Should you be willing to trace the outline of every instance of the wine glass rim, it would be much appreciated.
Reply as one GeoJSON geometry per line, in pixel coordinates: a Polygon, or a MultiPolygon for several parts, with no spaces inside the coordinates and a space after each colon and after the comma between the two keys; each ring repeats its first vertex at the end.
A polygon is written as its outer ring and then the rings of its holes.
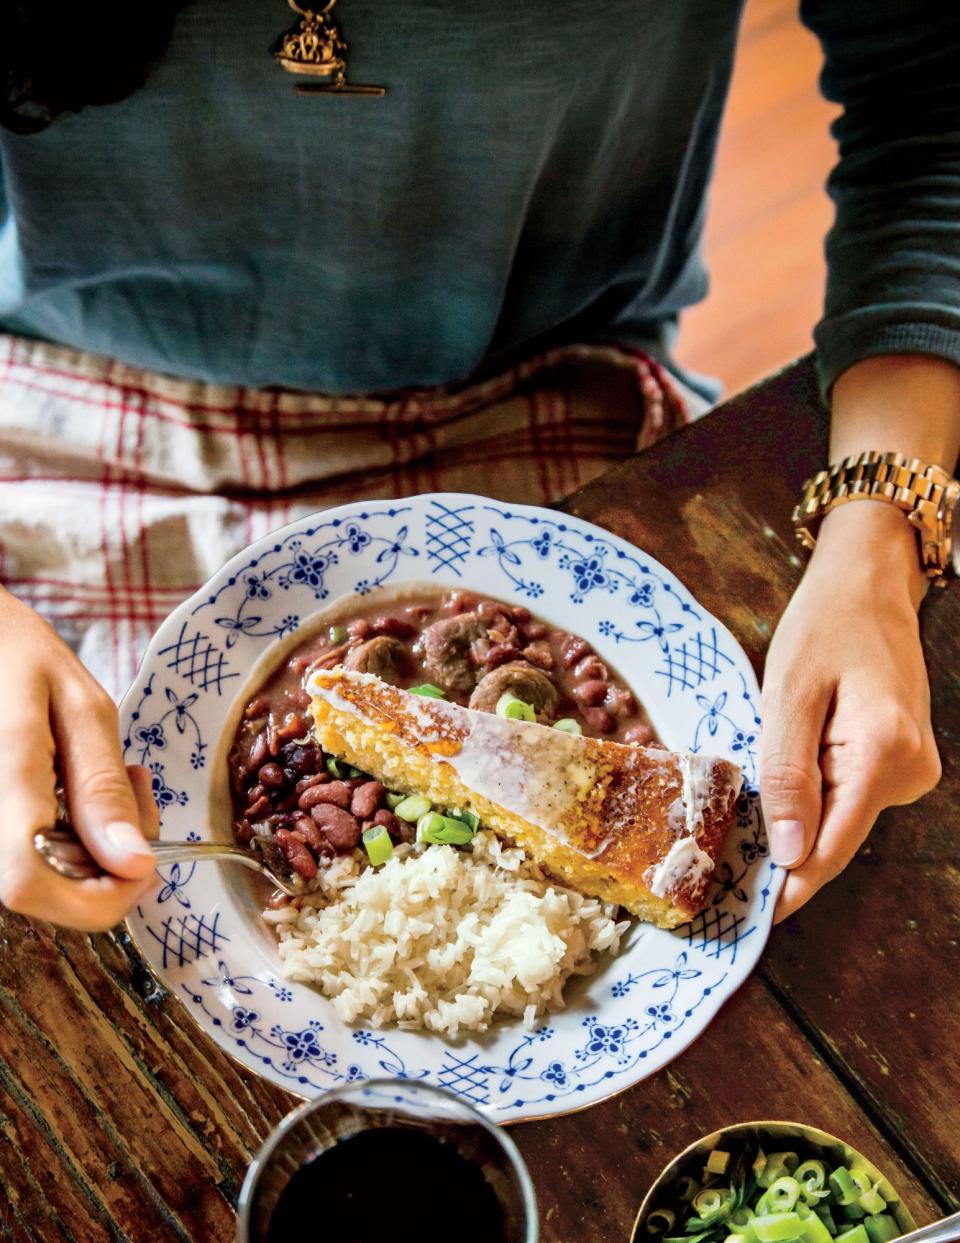
{"type": "Polygon", "coordinates": [[[520,1189],[526,1219],[523,1243],[538,1243],[539,1234],[536,1196],[531,1177],[517,1146],[504,1129],[496,1125],[461,1097],[441,1087],[412,1080],[382,1077],[360,1080],[331,1089],[320,1096],[302,1103],[285,1116],[270,1133],[255,1155],[247,1170],[238,1199],[236,1243],[250,1243],[250,1216],[256,1189],[265,1168],[284,1139],[306,1117],[337,1101],[362,1103],[362,1097],[372,1089],[413,1090],[418,1094],[457,1106],[470,1120],[491,1135],[503,1153],[520,1189]]]}

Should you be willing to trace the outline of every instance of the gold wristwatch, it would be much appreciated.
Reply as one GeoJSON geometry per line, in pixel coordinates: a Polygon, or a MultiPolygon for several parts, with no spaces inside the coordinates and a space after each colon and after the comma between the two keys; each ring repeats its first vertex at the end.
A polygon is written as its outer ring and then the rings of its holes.
{"type": "Polygon", "coordinates": [[[815,527],[826,514],[841,504],[857,500],[884,500],[898,507],[918,531],[921,563],[925,574],[939,586],[945,586],[946,576],[960,576],[960,483],[943,469],[896,453],[869,451],[830,466],[806,482],[800,502],[794,510],[792,518],[798,540],[810,551],[815,545],[815,527]]]}

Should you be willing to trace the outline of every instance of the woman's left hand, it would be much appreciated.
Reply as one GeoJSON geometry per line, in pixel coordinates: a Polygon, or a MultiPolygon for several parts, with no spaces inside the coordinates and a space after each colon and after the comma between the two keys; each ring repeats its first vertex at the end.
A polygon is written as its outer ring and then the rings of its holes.
{"type": "Polygon", "coordinates": [[[884,807],[913,802],[938,784],[941,768],[930,720],[929,689],[916,612],[927,585],[919,567],[916,536],[902,513],[884,503],[863,501],[837,508],[823,521],[811,563],[777,628],[767,659],[763,691],[763,731],[760,759],[760,792],[773,860],[791,869],[777,908],[778,922],[796,910],[847,865],[884,807]]]}

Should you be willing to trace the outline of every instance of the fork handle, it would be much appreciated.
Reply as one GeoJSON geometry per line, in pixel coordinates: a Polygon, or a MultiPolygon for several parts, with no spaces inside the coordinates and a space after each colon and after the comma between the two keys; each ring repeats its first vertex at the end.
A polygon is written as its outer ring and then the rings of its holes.
{"type": "MultiPolygon", "coordinates": [[[[70,825],[64,819],[58,819],[54,827],[34,834],[34,845],[41,857],[59,874],[69,879],[92,879],[104,875],[104,871],[87,849],[70,825]]],[[[249,852],[225,843],[210,843],[183,841],[159,841],[150,843],[157,865],[208,858],[229,858],[259,872],[261,864],[249,852]]]]}

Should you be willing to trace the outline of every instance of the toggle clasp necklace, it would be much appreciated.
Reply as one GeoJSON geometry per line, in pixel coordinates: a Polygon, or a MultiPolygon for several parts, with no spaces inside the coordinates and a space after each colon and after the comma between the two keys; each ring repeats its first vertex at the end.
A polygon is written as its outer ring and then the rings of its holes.
{"type": "Polygon", "coordinates": [[[297,94],[347,94],[383,96],[386,89],[382,86],[347,83],[345,55],[349,46],[342,38],[331,11],[338,0],[331,0],[316,10],[303,7],[294,0],[288,0],[289,6],[302,18],[297,26],[282,37],[276,57],[282,67],[289,72],[314,80],[297,86],[297,94]]]}

